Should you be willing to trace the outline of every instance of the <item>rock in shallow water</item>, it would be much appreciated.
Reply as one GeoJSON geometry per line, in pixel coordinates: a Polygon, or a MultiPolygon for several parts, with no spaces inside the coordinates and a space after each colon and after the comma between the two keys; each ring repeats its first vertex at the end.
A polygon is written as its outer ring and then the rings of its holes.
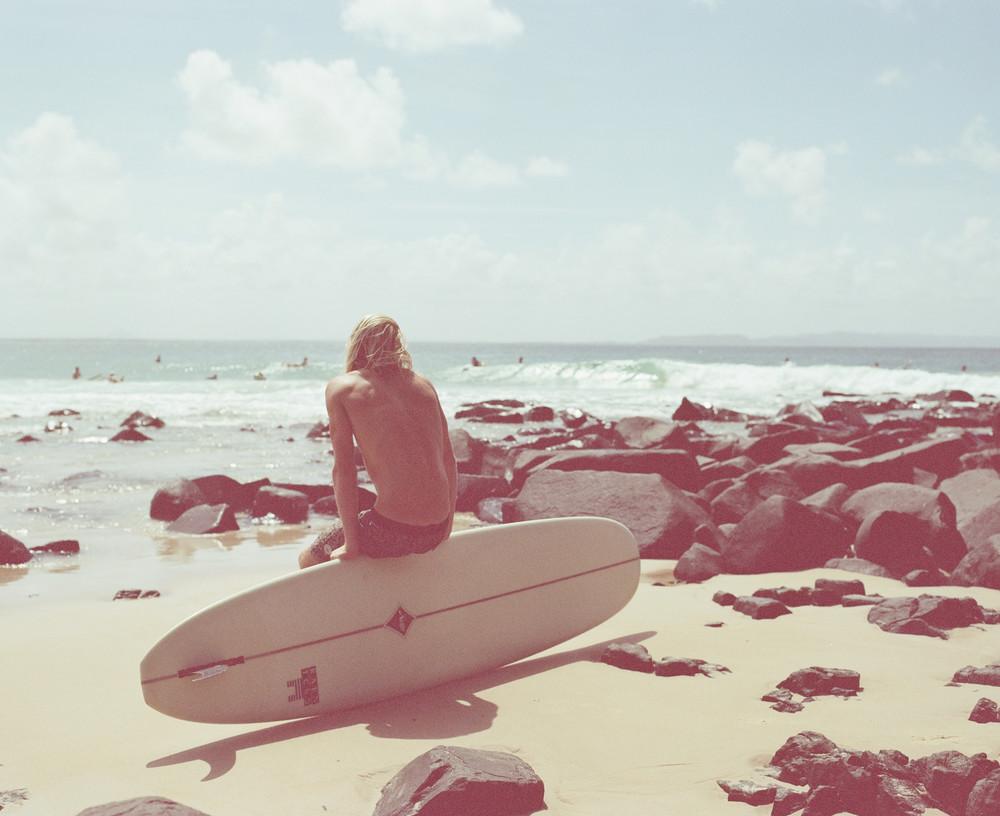
{"type": "Polygon", "coordinates": [[[970,713],[968,720],[979,723],[985,723],[1000,722],[1000,708],[996,702],[988,698],[980,698],[970,713]]]}
{"type": "Polygon", "coordinates": [[[167,532],[189,535],[214,534],[236,531],[240,529],[233,510],[226,504],[198,505],[186,511],[167,526],[167,532]]]}
{"type": "Polygon", "coordinates": [[[409,763],[384,786],[373,816],[447,816],[461,814],[480,816],[511,816],[534,813],[545,808],[543,782],[528,764],[513,754],[452,746],[436,746],[409,763]]]}
{"type": "Polygon", "coordinates": [[[608,646],[601,656],[601,661],[609,665],[619,668],[646,673],[651,673],[654,669],[653,659],[646,648],[640,644],[624,643],[613,643],[608,646]]]}
{"type": "Polygon", "coordinates": [[[28,562],[32,559],[32,554],[22,542],[0,530],[0,565],[16,565],[28,562]]]}

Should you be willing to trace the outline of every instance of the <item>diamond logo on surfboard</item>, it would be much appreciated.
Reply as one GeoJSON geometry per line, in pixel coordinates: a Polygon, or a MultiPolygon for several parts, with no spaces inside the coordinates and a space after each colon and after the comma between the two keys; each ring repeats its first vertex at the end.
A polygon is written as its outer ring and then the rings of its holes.
{"type": "Polygon", "coordinates": [[[415,619],[415,617],[404,608],[400,606],[383,626],[393,630],[404,637],[415,619]]]}

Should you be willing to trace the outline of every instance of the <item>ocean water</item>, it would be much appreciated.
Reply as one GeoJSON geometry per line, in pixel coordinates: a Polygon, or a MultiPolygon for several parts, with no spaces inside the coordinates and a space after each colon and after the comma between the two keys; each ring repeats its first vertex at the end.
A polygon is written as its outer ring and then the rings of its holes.
{"type": "MultiPolygon", "coordinates": [[[[164,588],[192,570],[231,569],[248,560],[294,565],[294,550],[310,540],[324,520],[293,528],[246,524],[241,532],[219,537],[176,538],[148,518],[149,501],[157,486],[174,479],[223,472],[243,481],[267,476],[274,481],[327,482],[330,478],[329,444],[304,438],[311,424],[324,418],[323,391],[326,381],[344,368],[342,343],[47,340],[0,340],[0,528],[32,546],[59,538],[78,538],[83,551],[79,557],[38,559],[25,568],[0,568],[0,603],[85,592],[110,593],[126,586],[164,588]],[[136,408],[164,418],[167,427],[149,432],[154,441],[141,444],[108,443],[121,421],[136,408]],[[82,413],[66,420],[72,431],[45,433],[49,412],[66,407],[82,413]],[[38,443],[16,444],[22,434],[35,435],[38,443]],[[77,365],[82,378],[70,379],[77,365]]],[[[449,417],[463,402],[508,396],[560,408],[579,407],[607,420],[637,414],[668,418],[682,399],[769,416],[786,404],[809,400],[822,404],[824,390],[875,398],[961,388],[983,398],[1000,394],[1000,350],[717,347],[712,348],[573,344],[412,344],[415,368],[433,379],[449,417]],[[484,365],[470,366],[474,354],[484,365]]],[[[469,426],[479,435],[505,435],[510,427],[469,426]]]]}

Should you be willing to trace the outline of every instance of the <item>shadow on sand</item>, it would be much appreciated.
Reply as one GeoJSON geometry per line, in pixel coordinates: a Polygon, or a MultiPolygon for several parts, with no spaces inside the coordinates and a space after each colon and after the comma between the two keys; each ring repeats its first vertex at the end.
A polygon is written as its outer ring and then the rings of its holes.
{"type": "Polygon", "coordinates": [[[477,696],[477,692],[577,662],[598,662],[605,648],[612,643],[638,643],[654,635],[651,630],[593,644],[589,646],[510,664],[475,676],[454,681],[399,697],[339,712],[284,723],[198,746],[151,761],[145,767],[156,768],[200,760],[208,763],[209,769],[202,782],[221,777],[235,767],[238,751],[254,748],[364,723],[372,737],[399,739],[447,739],[489,729],[496,716],[498,706],[477,696]]]}

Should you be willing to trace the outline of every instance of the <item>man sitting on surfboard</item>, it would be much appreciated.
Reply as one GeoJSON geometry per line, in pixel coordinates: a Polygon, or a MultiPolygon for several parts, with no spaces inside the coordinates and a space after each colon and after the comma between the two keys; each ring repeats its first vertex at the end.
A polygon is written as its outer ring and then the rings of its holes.
{"type": "Polygon", "coordinates": [[[334,456],[333,483],[340,521],[298,556],[302,569],[327,561],[342,546],[341,559],[359,556],[390,557],[430,551],[450,535],[454,514],[457,481],[456,466],[445,417],[435,389],[427,379],[412,371],[412,359],[404,344],[398,324],[386,315],[365,316],[354,328],[347,347],[346,373],[329,381],[325,393],[334,456]],[[373,509],[359,512],[354,448],[355,438],[378,495],[373,509]]]}

